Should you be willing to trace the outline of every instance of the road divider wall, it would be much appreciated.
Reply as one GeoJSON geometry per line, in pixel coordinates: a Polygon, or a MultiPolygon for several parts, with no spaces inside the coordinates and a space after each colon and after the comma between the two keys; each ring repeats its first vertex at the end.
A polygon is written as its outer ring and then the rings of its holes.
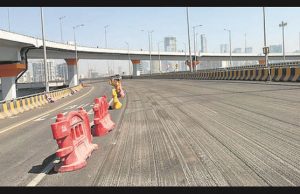
{"type": "Polygon", "coordinates": [[[21,97],[13,100],[0,102],[0,119],[2,119],[13,116],[26,111],[31,110],[49,103],[52,103],[58,100],[73,94],[79,91],[83,88],[82,84],[76,86],[68,88],[61,89],[48,92],[49,93],[40,93],[32,95],[21,97]]]}
{"type": "Polygon", "coordinates": [[[137,76],[123,76],[123,79],[185,79],[208,80],[234,80],[257,81],[267,81],[271,79],[273,81],[280,82],[278,81],[285,82],[289,81],[292,82],[300,82],[300,66],[288,66],[286,67],[274,67],[270,68],[270,78],[269,75],[269,68],[263,68],[241,69],[235,69],[231,70],[223,69],[203,70],[199,70],[196,72],[175,72],[155,74],[150,75],[148,74],[137,76]]]}

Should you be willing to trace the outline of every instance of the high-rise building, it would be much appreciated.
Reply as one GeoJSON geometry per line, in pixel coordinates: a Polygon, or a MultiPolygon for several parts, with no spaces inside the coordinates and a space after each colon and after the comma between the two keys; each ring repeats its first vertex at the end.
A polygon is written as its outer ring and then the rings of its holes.
{"type": "Polygon", "coordinates": [[[66,63],[60,63],[62,64],[57,64],[56,67],[56,72],[57,78],[55,79],[62,80],[68,80],[68,68],[66,63]]]}
{"type": "Polygon", "coordinates": [[[149,66],[150,62],[148,61],[142,61],[140,65],[141,66],[136,68],[140,68],[143,70],[139,72],[142,74],[143,72],[143,74],[147,74],[150,73],[150,67],[149,69],[150,65],[149,66]]]}
{"type": "MultiPolygon", "coordinates": [[[[175,52],[177,51],[176,38],[177,37],[165,37],[164,40],[164,51],[169,52],[175,52]]],[[[170,69],[170,62],[165,60],[161,62],[161,71],[169,71],[170,69]]]]}
{"type": "Polygon", "coordinates": [[[235,48],[233,51],[233,53],[242,53],[242,48],[235,48]]]}
{"type": "Polygon", "coordinates": [[[220,47],[220,51],[221,53],[225,53],[229,52],[228,48],[228,44],[221,44],[220,47]]]}
{"type": "Polygon", "coordinates": [[[177,51],[176,46],[176,37],[165,37],[164,40],[164,47],[165,51],[171,52],[175,52],[177,51]]]}
{"type": "Polygon", "coordinates": [[[206,34],[201,34],[200,39],[201,37],[201,52],[207,52],[207,41],[205,35],[206,34]]]}
{"type": "Polygon", "coordinates": [[[253,51],[252,47],[246,47],[245,52],[246,53],[252,53],[253,51]]]}
{"type": "Polygon", "coordinates": [[[143,73],[144,69],[143,71],[143,65],[142,64],[138,64],[137,67],[137,71],[140,71],[138,72],[143,73]]]}
{"type": "Polygon", "coordinates": [[[41,82],[45,81],[44,76],[44,67],[43,63],[32,63],[33,75],[33,82],[41,82]]]}
{"type": "Polygon", "coordinates": [[[119,65],[118,68],[118,74],[121,75],[122,75],[122,66],[119,65]]]}
{"type": "Polygon", "coordinates": [[[270,53],[282,53],[282,45],[280,44],[276,45],[270,45],[270,50],[269,48],[270,53]]]}
{"type": "Polygon", "coordinates": [[[98,72],[94,70],[92,70],[91,73],[90,78],[98,78],[99,76],[99,72],[98,72]]]}
{"type": "MultiPolygon", "coordinates": [[[[33,82],[41,82],[45,81],[45,77],[44,64],[43,62],[38,62],[36,63],[32,63],[33,73],[33,82]]],[[[56,80],[56,73],[55,68],[54,61],[50,60],[47,60],[47,65],[48,81],[51,81],[56,80]]]]}
{"type": "Polygon", "coordinates": [[[159,68],[160,70],[159,64],[160,66],[159,60],[152,60],[152,68],[151,69],[152,73],[159,73],[159,68]]]}
{"type": "Polygon", "coordinates": [[[31,82],[31,76],[29,71],[27,71],[18,79],[18,83],[27,83],[31,82]]]}

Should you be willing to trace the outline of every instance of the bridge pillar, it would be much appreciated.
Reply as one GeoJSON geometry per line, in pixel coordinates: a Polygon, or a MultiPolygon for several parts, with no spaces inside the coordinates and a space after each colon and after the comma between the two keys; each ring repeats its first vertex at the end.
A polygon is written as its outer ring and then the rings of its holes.
{"type": "Polygon", "coordinates": [[[138,59],[132,59],[131,61],[133,65],[133,76],[137,76],[138,74],[138,65],[142,64],[140,63],[142,62],[138,59]]]}
{"type": "MultiPolygon", "coordinates": [[[[68,66],[68,79],[69,77],[68,83],[69,81],[69,87],[75,86],[78,85],[78,72],[76,64],[76,59],[74,58],[68,58],[70,59],[65,59],[66,62],[68,66]]],[[[77,59],[77,63],[78,61],[80,59],[77,59]]]]}
{"type": "Polygon", "coordinates": [[[10,100],[17,97],[16,92],[16,87],[15,80],[16,78],[19,74],[20,73],[26,69],[26,65],[25,64],[17,63],[15,64],[0,64],[0,74],[1,80],[2,96],[3,100],[10,100]]]}
{"type": "Polygon", "coordinates": [[[190,71],[192,67],[194,73],[195,70],[196,72],[196,66],[201,63],[200,62],[199,60],[194,61],[193,59],[192,64],[191,66],[191,62],[188,60],[186,60],[185,63],[189,68],[190,71]]]}

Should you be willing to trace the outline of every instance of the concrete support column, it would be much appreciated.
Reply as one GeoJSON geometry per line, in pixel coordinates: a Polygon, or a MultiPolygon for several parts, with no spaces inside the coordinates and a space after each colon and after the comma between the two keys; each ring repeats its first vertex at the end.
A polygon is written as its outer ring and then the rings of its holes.
{"type": "Polygon", "coordinates": [[[132,59],[131,61],[133,65],[133,76],[138,76],[138,65],[142,64],[140,63],[142,62],[138,59],[132,59]]]}
{"type": "Polygon", "coordinates": [[[17,95],[16,94],[16,86],[15,81],[16,77],[3,77],[1,78],[2,90],[2,96],[3,100],[8,100],[15,99],[17,95]]]}
{"type": "MultiPolygon", "coordinates": [[[[68,77],[69,87],[75,86],[78,85],[78,72],[76,63],[76,59],[75,58],[71,58],[69,59],[65,59],[66,62],[68,66],[68,77]]],[[[78,63],[78,58],[77,61],[78,63]]]]}
{"type": "Polygon", "coordinates": [[[15,80],[16,78],[19,74],[20,73],[26,69],[26,65],[25,64],[21,64],[17,63],[19,64],[0,64],[0,74],[1,80],[2,96],[3,100],[10,100],[17,97],[16,91],[16,87],[15,80]]]}
{"type": "Polygon", "coordinates": [[[185,63],[189,68],[190,70],[192,68],[194,73],[196,70],[196,66],[201,63],[200,62],[199,60],[194,61],[193,59],[192,64],[192,65],[191,67],[191,62],[188,60],[186,60],[185,63]]]}

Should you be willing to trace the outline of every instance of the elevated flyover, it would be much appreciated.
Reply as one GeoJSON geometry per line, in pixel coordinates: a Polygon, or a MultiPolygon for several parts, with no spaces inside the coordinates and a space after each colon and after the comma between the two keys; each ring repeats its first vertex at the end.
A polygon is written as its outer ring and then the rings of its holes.
{"type": "MultiPolygon", "coordinates": [[[[77,59],[75,53],[75,45],[62,43],[46,40],[45,44],[47,48],[47,58],[52,59],[65,59],[68,66],[69,85],[72,86],[78,85],[77,61],[80,59],[92,59],[115,60],[131,60],[134,68],[133,69],[135,73],[136,69],[136,64],[140,64],[140,60],[149,60],[151,54],[152,60],[185,61],[188,59],[188,55],[184,52],[172,52],[144,51],[116,49],[108,49],[88,47],[77,45],[77,59]]],[[[16,81],[28,68],[27,63],[27,59],[39,59],[43,58],[43,47],[42,40],[37,38],[10,32],[4,30],[0,30],[0,74],[2,85],[2,91],[3,99],[8,100],[16,98],[16,81]]],[[[229,60],[230,58],[229,53],[192,53],[193,56],[197,56],[197,59],[201,61],[216,61],[229,60]]],[[[252,53],[233,53],[231,57],[233,61],[262,60],[265,58],[262,54],[252,53]]],[[[286,53],[285,60],[300,60],[300,53],[286,53]]],[[[282,55],[278,53],[269,54],[269,60],[282,60],[282,55]]]]}

